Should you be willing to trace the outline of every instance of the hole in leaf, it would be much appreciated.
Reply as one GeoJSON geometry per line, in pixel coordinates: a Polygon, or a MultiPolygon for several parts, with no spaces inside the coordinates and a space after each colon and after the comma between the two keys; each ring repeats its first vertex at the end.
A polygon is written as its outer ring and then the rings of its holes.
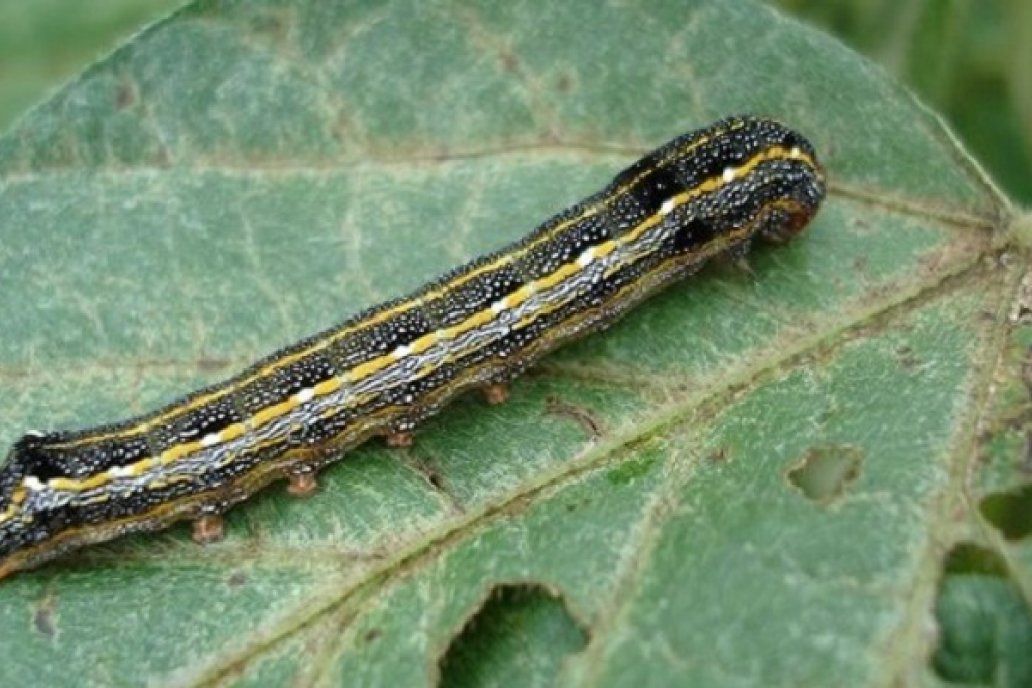
{"type": "Polygon", "coordinates": [[[939,631],[938,643],[931,660],[933,670],[946,682],[963,684],[1032,686],[1032,612],[1017,586],[1008,577],[1003,560],[992,551],[964,542],[949,553],[944,563],[944,574],[940,583],[935,606],[935,616],[939,631]]]}
{"type": "Polygon", "coordinates": [[[981,575],[1007,578],[1009,574],[1004,560],[996,553],[986,548],[970,543],[958,543],[947,555],[944,561],[943,569],[946,575],[981,575]]]}
{"type": "Polygon", "coordinates": [[[554,685],[563,659],[582,650],[589,637],[572,616],[562,600],[540,586],[518,585],[504,585],[494,589],[480,609],[471,616],[440,659],[440,687],[499,685],[554,685]]]}
{"type": "Polygon", "coordinates": [[[1032,534],[1032,483],[1013,491],[997,493],[989,495],[980,502],[980,510],[985,519],[998,529],[1006,539],[1012,541],[1024,538],[1032,534]]]}
{"type": "Polygon", "coordinates": [[[812,448],[787,474],[788,481],[800,490],[807,498],[823,504],[829,503],[842,495],[848,486],[859,477],[863,454],[859,448],[846,445],[831,445],[812,448]]]}

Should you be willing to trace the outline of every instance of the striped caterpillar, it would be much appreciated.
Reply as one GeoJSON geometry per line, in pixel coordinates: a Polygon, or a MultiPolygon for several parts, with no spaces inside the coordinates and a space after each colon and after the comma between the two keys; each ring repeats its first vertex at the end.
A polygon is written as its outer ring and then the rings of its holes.
{"type": "Polygon", "coordinates": [[[410,444],[412,429],[462,391],[480,387],[491,404],[504,402],[507,382],[555,347],[608,325],[656,290],[692,273],[718,254],[743,258],[756,236],[781,243],[801,231],[818,209],[825,193],[823,175],[811,145],[800,135],[774,120],[737,116],[674,139],[620,172],[606,188],[544,222],[524,239],[460,267],[406,297],[380,305],[261,360],[233,378],[196,392],[156,411],[118,423],[73,432],[29,433],[15,443],[0,471],[0,578],[70,550],[132,532],[160,529],[181,518],[194,520],[194,539],[206,543],[222,536],[221,513],[276,479],[287,478],[290,493],[303,496],[316,488],[316,471],[372,436],[385,436],[390,445],[410,444]]]}

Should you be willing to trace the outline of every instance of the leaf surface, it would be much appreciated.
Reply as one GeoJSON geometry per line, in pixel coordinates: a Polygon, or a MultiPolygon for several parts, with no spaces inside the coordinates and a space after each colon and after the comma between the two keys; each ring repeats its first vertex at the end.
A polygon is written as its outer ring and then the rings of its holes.
{"type": "MultiPolygon", "coordinates": [[[[0,141],[0,443],[7,445],[28,429],[82,427],[151,409],[374,303],[406,293],[461,262],[513,240],[551,214],[599,188],[620,168],[664,140],[728,114],[751,111],[783,119],[813,140],[831,179],[829,198],[810,230],[788,246],[757,248],[751,276],[718,264],[646,303],[608,331],[561,350],[515,383],[510,403],[495,408],[464,397],[422,428],[412,449],[390,450],[372,441],[322,473],[319,494],[300,502],[273,487],[229,513],[227,540],[204,549],[191,543],[186,526],[92,548],[0,584],[0,683],[417,685],[457,677],[509,685],[522,664],[527,682],[590,685],[876,685],[938,681],[992,670],[970,633],[958,641],[962,656],[940,654],[973,600],[991,599],[971,568],[948,568],[947,553],[972,543],[991,560],[1011,645],[1024,639],[1032,579],[1032,546],[979,508],[984,496],[1028,495],[1022,440],[1029,393],[1021,374],[1027,343],[1026,254],[1009,240],[1021,219],[933,115],[875,68],[833,40],[751,2],[565,4],[462,2],[282,2],[195,3],[143,32],[35,109],[0,141]]],[[[1011,660],[1007,676],[1020,678],[1029,664],[1011,660]]]]}

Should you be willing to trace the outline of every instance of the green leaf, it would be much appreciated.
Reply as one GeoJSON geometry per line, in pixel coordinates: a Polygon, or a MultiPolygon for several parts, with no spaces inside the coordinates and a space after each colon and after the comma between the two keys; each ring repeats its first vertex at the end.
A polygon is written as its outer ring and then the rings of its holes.
{"type": "Polygon", "coordinates": [[[1032,596],[1032,543],[1012,515],[1027,514],[1032,399],[1024,372],[1032,339],[1032,283],[1022,283],[1029,256],[1013,238],[1030,228],[933,115],[878,70],[831,39],[752,2],[546,3],[307,1],[195,3],[143,32],[32,111],[0,141],[0,444],[31,428],[77,428],[141,412],[232,373],[257,357],[523,235],[544,218],[602,186],[623,164],[674,135],[734,112],[777,116],[812,138],[829,173],[830,196],[811,229],[788,246],[758,248],[751,277],[717,264],[643,305],[612,329],[562,350],[515,383],[509,404],[494,408],[464,397],[422,428],[412,449],[390,450],[372,441],[320,474],[320,492],[302,502],[273,487],[229,513],[227,540],[204,548],[192,544],[185,526],[87,549],[0,583],[0,684],[292,684],[417,685],[432,682],[724,685],[933,685],[992,673],[997,686],[1028,683],[1020,657],[1032,596]],[[976,546],[1001,562],[990,575],[951,570],[946,561],[976,546]],[[974,618],[998,622],[1005,649],[959,631],[974,618]]]}
{"type": "Polygon", "coordinates": [[[0,2],[0,125],[0,131],[6,129],[15,116],[53,88],[56,83],[74,76],[84,62],[113,47],[117,39],[128,34],[141,23],[163,16],[180,3],[175,0],[97,0],[87,3],[69,3],[64,0],[33,0],[29,2],[8,0],[0,2]]]}

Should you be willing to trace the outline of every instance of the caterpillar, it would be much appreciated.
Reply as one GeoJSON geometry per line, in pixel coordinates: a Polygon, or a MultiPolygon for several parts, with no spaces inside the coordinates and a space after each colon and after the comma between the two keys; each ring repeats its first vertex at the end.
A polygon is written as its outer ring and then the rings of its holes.
{"type": "Polygon", "coordinates": [[[620,172],[606,188],[545,221],[522,240],[457,268],[407,296],[370,309],[254,363],[235,377],[188,395],[156,411],[120,422],[73,432],[28,433],[15,442],[0,470],[0,578],[46,561],[73,549],[132,532],[158,530],[180,519],[192,519],[194,540],[204,543],[222,537],[221,514],[276,479],[287,479],[290,494],[307,495],[317,487],[316,472],[372,436],[383,436],[391,446],[411,443],[413,429],[462,391],[481,387],[489,404],[505,401],[509,381],[557,346],[603,328],[658,289],[691,274],[714,256],[745,257],[755,237],[781,243],[799,233],[816,213],[825,195],[824,174],[810,143],[798,133],[771,119],[740,115],[673,139],[620,172]]]}

